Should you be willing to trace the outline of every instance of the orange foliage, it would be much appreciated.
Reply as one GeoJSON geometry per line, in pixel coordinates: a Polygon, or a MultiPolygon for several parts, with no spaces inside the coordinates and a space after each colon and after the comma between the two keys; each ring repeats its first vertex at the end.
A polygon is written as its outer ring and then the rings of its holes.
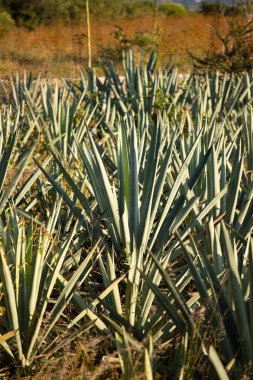
{"type": "MultiPolygon", "coordinates": [[[[86,61],[87,42],[85,21],[78,25],[64,25],[60,23],[48,26],[39,26],[35,31],[29,31],[21,28],[13,30],[0,39],[0,74],[3,76],[12,72],[32,71],[36,74],[40,72],[44,76],[50,75],[59,77],[63,75],[71,77],[77,77],[80,69],[86,61]]],[[[180,64],[182,69],[189,67],[190,62],[187,51],[191,51],[195,53],[200,53],[209,48],[214,43],[213,38],[212,26],[215,22],[214,16],[204,16],[200,14],[189,14],[179,18],[167,17],[163,15],[159,15],[158,37],[159,41],[159,54],[161,63],[166,63],[171,56],[175,56],[175,61],[180,64]]],[[[94,59],[104,47],[113,46],[115,42],[113,33],[116,25],[121,27],[129,38],[133,37],[138,31],[152,33],[154,21],[153,16],[146,16],[142,18],[109,21],[92,19],[92,52],[94,59]]],[[[226,24],[221,18],[221,28],[226,24]]]]}

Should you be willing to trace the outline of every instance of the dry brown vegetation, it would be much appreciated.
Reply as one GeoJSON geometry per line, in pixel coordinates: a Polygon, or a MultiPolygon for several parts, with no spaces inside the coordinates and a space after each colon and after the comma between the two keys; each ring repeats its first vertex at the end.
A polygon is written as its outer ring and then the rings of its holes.
{"type": "MultiPolygon", "coordinates": [[[[0,74],[4,76],[10,73],[21,72],[25,69],[28,73],[31,69],[36,74],[40,73],[44,76],[48,75],[77,77],[80,69],[86,61],[86,28],[85,21],[77,25],[66,25],[59,23],[47,26],[43,25],[32,31],[20,28],[11,31],[0,39],[0,74]]],[[[199,14],[190,14],[176,18],[160,14],[159,19],[157,39],[160,62],[165,63],[172,57],[184,69],[188,69],[191,64],[188,54],[189,50],[198,54],[210,48],[214,43],[213,28],[216,23],[215,16],[206,16],[199,14]]],[[[153,31],[154,20],[152,16],[125,20],[100,20],[92,19],[92,43],[93,63],[98,66],[97,59],[101,52],[109,47],[114,47],[117,42],[114,36],[115,26],[121,27],[128,38],[133,38],[136,33],[143,32],[152,35],[153,31]]],[[[226,20],[220,19],[220,28],[224,27],[226,20]]]]}

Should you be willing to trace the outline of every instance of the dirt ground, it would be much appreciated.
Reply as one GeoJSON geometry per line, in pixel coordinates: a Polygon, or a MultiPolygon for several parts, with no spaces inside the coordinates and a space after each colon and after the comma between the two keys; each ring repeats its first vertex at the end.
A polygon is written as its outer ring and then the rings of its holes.
{"type": "MultiPolygon", "coordinates": [[[[200,14],[190,14],[185,16],[176,18],[159,15],[156,33],[154,35],[154,20],[152,16],[125,20],[116,20],[112,21],[98,20],[93,16],[91,23],[93,65],[100,71],[98,59],[103,50],[113,55],[117,53],[120,43],[115,37],[115,31],[121,28],[126,40],[130,40],[142,35],[142,43],[147,44],[151,41],[150,45],[144,48],[151,48],[152,42],[156,42],[160,63],[166,64],[172,56],[174,60],[180,66],[181,70],[186,71],[191,67],[191,61],[188,54],[189,51],[200,54],[215,45],[213,28],[218,25],[221,29],[225,27],[226,20],[222,19],[218,20],[213,16],[204,16],[200,14]]],[[[10,73],[22,72],[24,69],[28,72],[32,71],[36,74],[40,73],[44,76],[62,77],[60,76],[77,77],[80,70],[87,61],[87,33],[85,20],[79,24],[65,25],[60,22],[49,26],[40,26],[32,31],[19,28],[11,31],[0,39],[0,76],[5,76],[10,73]]],[[[140,49],[135,46],[136,51],[140,49]]]]}

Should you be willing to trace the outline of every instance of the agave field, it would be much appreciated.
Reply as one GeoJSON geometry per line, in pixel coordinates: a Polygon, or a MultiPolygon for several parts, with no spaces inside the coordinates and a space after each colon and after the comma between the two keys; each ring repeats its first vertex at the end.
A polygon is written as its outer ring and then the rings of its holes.
{"type": "Polygon", "coordinates": [[[104,62],[105,82],[101,83],[93,70],[87,68],[87,75],[81,74],[79,82],[64,81],[61,87],[31,76],[13,77],[0,83],[1,108],[0,113],[0,347],[1,375],[5,378],[19,377],[42,378],[41,367],[66,360],[66,347],[73,353],[84,335],[87,342],[101,340],[93,369],[82,374],[69,373],[68,378],[79,379],[117,378],[128,379],[252,379],[253,373],[253,73],[246,73],[240,76],[215,73],[180,80],[176,68],[156,69],[156,56],[152,54],[147,65],[137,65],[131,52],[123,57],[124,85],[111,61],[104,62]],[[96,374],[96,365],[103,362],[103,374],[96,374]]]}

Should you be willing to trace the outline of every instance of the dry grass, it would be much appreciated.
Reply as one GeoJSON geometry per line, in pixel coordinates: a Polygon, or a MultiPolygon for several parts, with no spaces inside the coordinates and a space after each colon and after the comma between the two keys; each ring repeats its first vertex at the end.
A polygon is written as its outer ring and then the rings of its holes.
{"type": "MultiPolygon", "coordinates": [[[[122,380],[123,378],[119,357],[116,351],[114,351],[115,347],[113,336],[96,336],[91,333],[78,338],[74,340],[70,343],[64,346],[63,350],[52,356],[37,363],[37,367],[34,370],[33,374],[27,375],[20,373],[7,377],[13,380],[18,380],[22,378],[24,380],[100,380],[122,380]]],[[[131,378],[134,380],[145,380],[143,364],[143,352],[135,353],[134,352],[133,356],[135,370],[131,378]]]]}
{"type": "MultiPolygon", "coordinates": [[[[80,69],[86,61],[87,42],[85,21],[77,25],[66,25],[59,23],[49,26],[41,26],[32,32],[21,28],[13,30],[0,39],[0,73],[2,77],[12,72],[32,71],[36,74],[40,73],[44,76],[50,75],[59,77],[64,76],[77,77],[80,69]]],[[[205,16],[198,14],[191,14],[178,18],[167,17],[163,15],[159,16],[159,49],[161,63],[165,63],[171,56],[175,56],[175,61],[180,64],[182,68],[188,68],[190,64],[188,50],[200,53],[209,48],[213,43],[213,33],[210,26],[216,22],[213,16],[205,16]]],[[[146,17],[127,20],[105,21],[92,19],[92,44],[93,58],[98,56],[103,49],[115,45],[114,35],[115,25],[122,27],[127,36],[132,37],[138,32],[153,33],[153,16],[144,16],[146,17]]],[[[221,20],[221,28],[225,22],[221,20]]]]}

